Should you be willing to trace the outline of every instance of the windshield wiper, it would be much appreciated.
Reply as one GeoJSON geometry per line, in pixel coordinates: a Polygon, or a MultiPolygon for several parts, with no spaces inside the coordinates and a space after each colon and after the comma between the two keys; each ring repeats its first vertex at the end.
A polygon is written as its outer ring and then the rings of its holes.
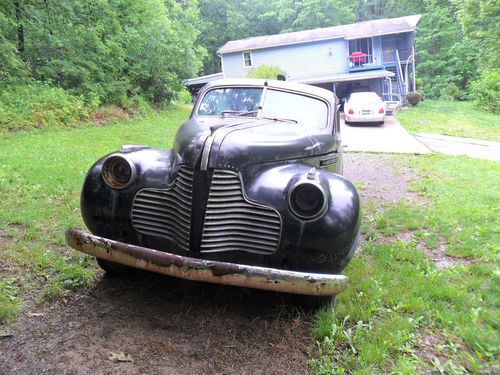
{"type": "Polygon", "coordinates": [[[262,116],[259,118],[270,120],[283,122],[298,123],[298,121],[294,119],[280,118],[274,117],[270,117],[262,116]]]}
{"type": "Polygon", "coordinates": [[[249,114],[253,114],[258,112],[258,110],[252,110],[250,111],[246,111],[239,113],[235,115],[236,117],[241,116],[245,116],[249,114]]]}
{"type": "Polygon", "coordinates": [[[257,110],[247,111],[230,110],[226,110],[221,112],[221,116],[223,117],[226,115],[231,115],[235,117],[244,116],[250,114],[259,112],[257,110]]]}

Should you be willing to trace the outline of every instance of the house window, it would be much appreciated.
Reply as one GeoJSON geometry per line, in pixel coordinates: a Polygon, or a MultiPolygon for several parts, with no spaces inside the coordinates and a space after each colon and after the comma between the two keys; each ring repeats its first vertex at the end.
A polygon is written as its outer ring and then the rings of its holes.
{"type": "Polygon", "coordinates": [[[350,61],[359,64],[357,65],[368,64],[373,64],[373,43],[372,38],[363,38],[361,39],[349,40],[349,51],[350,61]],[[352,57],[354,53],[354,59],[352,57]],[[360,57],[356,57],[359,55],[360,57]]]}
{"type": "Polygon", "coordinates": [[[244,67],[250,67],[252,66],[251,53],[252,52],[245,52],[243,53],[244,67]]]}

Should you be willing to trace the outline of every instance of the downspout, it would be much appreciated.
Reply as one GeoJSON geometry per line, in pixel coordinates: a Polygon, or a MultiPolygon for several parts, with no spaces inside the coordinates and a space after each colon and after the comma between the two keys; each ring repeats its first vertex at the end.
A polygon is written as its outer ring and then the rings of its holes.
{"type": "Polygon", "coordinates": [[[413,55],[412,63],[412,67],[413,75],[412,80],[413,92],[416,92],[416,77],[415,60],[415,50],[413,45],[412,48],[412,57],[413,55]]]}
{"type": "Polygon", "coordinates": [[[388,85],[389,93],[391,94],[393,93],[392,88],[392,81],[390,77],[386,77],[384,78],[388,81],[388,85]]]}

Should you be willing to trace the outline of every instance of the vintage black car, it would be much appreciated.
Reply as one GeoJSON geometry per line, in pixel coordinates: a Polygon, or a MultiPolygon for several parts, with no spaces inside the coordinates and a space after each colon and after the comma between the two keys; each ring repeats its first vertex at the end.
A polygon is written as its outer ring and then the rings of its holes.
{"type": "Polygon", "coordinates": [[[116,271],[119,265],[131,266],[182,278],[313,296],[333,296],[345,289],[348,281],[346,276],[340,275],[354,254],[359,234],[360,212],[358,195],[352,184],[342,176],[342,149],[337,108],[338,102],[333,93],[316,87],[271,80],[238,79],[218,81],[207,85],[201,90],[189,120],[178,129],[172,149],[156,149],[145,146],[124,146],[119,150],[103,157],[92,166],[85,179],[81,196],[81,209],[84,221],[91,234],[75,229],[67,230],[68,244],[81,251],[96,256],[99,264],[106,271],[116,271]]]}

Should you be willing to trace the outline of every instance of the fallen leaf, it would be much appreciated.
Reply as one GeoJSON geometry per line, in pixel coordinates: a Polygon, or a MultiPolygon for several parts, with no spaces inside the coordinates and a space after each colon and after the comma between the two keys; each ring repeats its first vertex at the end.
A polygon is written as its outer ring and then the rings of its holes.
{"type": "Polygon", "coordinates": [[[0,331],[0,338],[4,338],[11,337],[14,335],[11,332],[7,331],[0,331]]]}
{"type": "Polygon", "coordinates": [[[45,315],[42,313],[28,313],[28,316],[33,317],[39,317],[45,315]]]}
{"type": "Polygon", "coordinates": [[[130,354],[126,354],[122,352],[110,352],[110,356],[108,359],[116,363],[119,362],[135,362],[130,354]]]}

